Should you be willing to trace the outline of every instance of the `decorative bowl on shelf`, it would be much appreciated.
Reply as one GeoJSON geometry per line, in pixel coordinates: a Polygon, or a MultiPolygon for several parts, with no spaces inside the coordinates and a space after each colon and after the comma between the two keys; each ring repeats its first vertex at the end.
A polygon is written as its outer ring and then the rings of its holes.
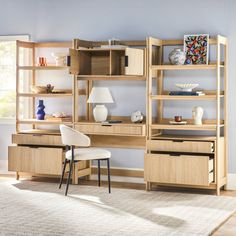
{"type": "Polygon", "coordinates": [[[193,89],[199,86],[199,84],[194,84],[187,83],[183,84],[176,84],[174,85],[182,90],[180,91],[192,92],[193,89]]]}
{"type": "Polygon", "coordinates": [[[41,86],[31,85],[31,91],[34,93],[38,94],[43,93],[47,93],[47,87],[45,86],[41,86]]]}

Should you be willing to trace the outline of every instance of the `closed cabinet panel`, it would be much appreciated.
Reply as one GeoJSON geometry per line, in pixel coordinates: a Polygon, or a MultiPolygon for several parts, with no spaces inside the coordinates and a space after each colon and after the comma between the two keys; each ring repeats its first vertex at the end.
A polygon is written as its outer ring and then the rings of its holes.
{"type": "Polygon", "coordinates": [[[38,148],[35,151],[34,161],[35,171],[34,170],[35,173],[60,175],[61,174],[62,162],[62,149],[38,148]]]}
{"type": "Polygon", "coordinates": [[[9,147],[8,152],[8,167],[9,171],[28,172],[30,173],[47,174],[57,175],[61,174],[62,163],[63,159],[63,150],[60,148],[38,148],[24,147],[17,146],[13,147],[9,147]]]}
{"type": "Polygon", "coordinates": [[[95,134],[114,135],[115,135],[134,136],[136,135],[139,136],[144,136],[145,134],[145,125],[139,125],[135,126],[129,125],[119,125],[103,126],[100,124],[78,124],[80,125],[76,125],[76,129],[86,134],[95,134]]]}
{"type": "Polygon", "coordinates": [[[143,75],[144,73],[144,50],[142,49],[126,48],[125,51],[125,58],[126,56],[125,63],[125,75],[143,75]]]}
{"type": "Polygon", "coordinates": [[[181,184],[200,185],[208,186],[209,184],[209,157],[205,156],[190,156],[180,155],[182,156],[174,157],[176,160],[176,181],[181,184]]]}
{"type": "Polygon", "coordinates": [[[177,152],[184,152],[203,153],[213,153],[214,151],[214,142],[193,141],[188,141],[170,140],[151,140],[147,141],[147,148],[154,151],[165,151],[172,152],[170,151],[177,152]]]}
{"type": "Polygon", "coordinates": [[[79,55],[78,50],[73,49],[69,49],[70,60],[69,71],[72,74],[78,75],[79,73],[79,55]]]}
{"type": "Polygon", "coordinates": [[[165,154],[145,154],[145,164],[144,171],[145,181],[152,182],[167,183],[178,184],[193,185],[208,186],[212,180],[208,177],[212,174],[209,173],[210,168],[209,167],[209,156],[192,156],[188,155],[172,156],[165,154]]]}
{"type": "Polygon", "coordinates": [[[173,159],[166,155],[157,154],[159,155],[150,154],[147,154],[145,155],[144,168],[144,177],[145,181],[150,182],[155,182],[172,183],[176,183],[176,159],[173,159]]]}
{"type": "Polygon", "coordinates": [[[12,137],[12,142],[16,144],[20,144],[35,145],[47,145],[58,146],[62,146],[61,136],[59,135],[51,135],[33,134],[13,134],[12,137]]]}
{"type": "Polygon", "coordinates": [[[28,172],[34,172],[34,161],[33,163],[34,150],[30,148],[26,147],[10,147],[12,146],[8,147],[8,169],[9,171],[28,172]]]}

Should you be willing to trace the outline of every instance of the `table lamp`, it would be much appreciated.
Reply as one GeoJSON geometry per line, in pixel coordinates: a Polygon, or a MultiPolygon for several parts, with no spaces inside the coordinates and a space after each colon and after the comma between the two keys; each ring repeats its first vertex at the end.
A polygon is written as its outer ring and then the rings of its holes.
{"type": "Polygon", "coordinates": [[[106,121],[108,113],[108,110],[105,105],[102,104],[107,103],[112,103],[114,102],[109,90],[107,87],[93,87],[89,96],[88,103],[93,103],[98,104],[94,107],[93,111],[93,115],[96,122],[101,122],[106,121]]]}

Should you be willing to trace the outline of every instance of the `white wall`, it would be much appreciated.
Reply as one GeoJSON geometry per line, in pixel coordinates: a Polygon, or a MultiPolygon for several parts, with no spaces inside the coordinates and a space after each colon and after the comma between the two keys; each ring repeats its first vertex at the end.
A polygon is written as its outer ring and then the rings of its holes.
{"type": "MultiPolygon", "coordinates": [[[[234,29],[236,4],[234,0],[199,0],[196,4],[187,0],[121,0],[117,1],[101,0],[43,0],[39,1],[23,0],[0,0],[1,7],[0,22],[0,34],[30,34],[32,39],[37,41],[58,40],[70,40],[77,37],[90,40],[105,40],[113,37],[121,39],[143,39],[148,36],[152,36],[165,39],[172,38],[183,38],[183,34],[198,33],[208,33],[211,35],[221,34],[229,37],[230,48],[229,87],[229,115],[230,119],[229,164],[229,171],[236,174],[236,161],[233,156],[236,151],[234,143],[235,138],[234,133],[236,114],[233,104],[235,99],[234,92],[234,77],[236,77],[235,61],[234,52],[235,52],[236,30],[234,29]]],[[[116,82],[111,88],[117,102],[115,105],[110,107],[113,114],[121,113],[126,115],[136,108],[144,109],[145,105],[141,95],[137,100],[131,98],[130,94],[141,93],[143,86],[140,82],[134,86],[128,83],[122,82],[116,82]],[[125,84],[127,93],[123,88],[125,84]],[[123,92],[121,97],[120,95],[121,90],[123,92]]],[[[124,166],[137,168],[141,168],[143,164],[142,158],[143,154],[143,150],[114,150],[113,166],[124,166]]],[[[171,103],[167,107],[169,116],[174,107],[171,103]]],[[[207,87],[210,87],[212,82],[206,79],[207,87]]],[[[7,137],[7,134],[1,130],[1,136],[7,137]]],[[[204,114],[211,116],[210,109],[204,114]]],[[[209,108],[209,103],[204,105],[209,108]]],[[[6,158],[6,152],[2,157],[6,158]]],[[[189,107],[191,110],[192,103],[189,107]]]]}

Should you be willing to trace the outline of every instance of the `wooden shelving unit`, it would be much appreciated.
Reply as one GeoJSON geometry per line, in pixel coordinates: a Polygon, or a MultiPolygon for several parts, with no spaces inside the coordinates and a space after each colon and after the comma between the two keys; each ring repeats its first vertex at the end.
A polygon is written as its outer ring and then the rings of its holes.
{"type": "MultiPolygon", "coordinates": [[[[147,81],[146,56],[146,41],[123,41],[122,44],[128,46],[125,48],[102,48],[102,45],[107,45],[106,41],[97,42],[75,39],[73,42],[73,49],[70,50],[71,62],[70,73],[73,73],[78,82],[74,85],[75,89],[79,89],[79,81],[84,81],[86,85],[86,92],[87,90],[86,100],[87,100],[94,83],[94,81],[120,81],[129,80],[135,82],[141,80],[147,81]]],[[[81,118],[79,110],[75,109],[75,119],[74,128],[80,131],[91,136],[93,145],[96,146],[101,146],[102,144],[115,147],[145,147],[146,131],[146,123],[136,124],[130,122],[130,117],[109,117],[108,119],[122,120],[122,123],[116,124],[112,124],[108,126],[104,126],[100,123],[96,123],[93,118],[92,112],[92,108],[90,104],[85,104],[86,108],[86,116],[81,118]],[[100,136],[99,141],[97,138],[98,134],[100,136]]],[[[78,107],[79,94],[75,94],[75,106],[78,107]]]]}
{"type": "Polygon", "coordinates": [[[173,65],[165,64],[163,60],[164,50],[166,46],[183,45],[183,40],[163,40],[152,38],[147,38],[148,50],[148,118],[147,116],[148,123],[147,146],[146,150],[144,174],[147,185],[147,189],[151,190],[152,184],[195,188],[214,189],[219,196],[221,187],[227,186],[227,165],[228,161],[227,140],[228,133],[227,128],[227,97],[228,85],[227,78],[228,70],[227,66],[228,48],[227,39],[219,35],[215,38],[211,38],[209,44],[215,46],[216,50],[216,61],[205,65],[173,65]],[[204,91],[206,95],[200,96],[170,96],[168,91],[164,91],[165,75],[165,71],[184,71],[186,70],[192,71],[207,70],[211,70],[215,72],[216,86],[216,90],[204,91]],[[163,109],[165,105],[163,101],[176,101],[200,101],[204,100],[215,101],[216,117],[214,120],[203,120],[203,125],[194,125],[192,119],[187,119],[187,125],[173,125],[168,123],[171,119],[164,117],[163,109]],[[195,134],[196,131],[201,132],[205,132],[209,131],[215,134],[211,136],[195,134]],[[153,115],[153,102],[157,102],[157,114],[153,115]],[[224,115],[223,120],[221,117],[221,103],[223,103],[224,115]],[[156,80],[157,87],[155,92],[153,92],[153,81],[156,80]],[[191,135],[179,135],[178,131],[191,133],[191,135]],[[169,130],[176,133],[171,135],[164,134],[169,130]],[[221,75],[223,78],[223,86],[221,86],[221,75]]]}
{"type": "MultiPolygon", "coordinates": [[[[92,107],[85,102],[86,111],[85,115],[80,113],[79,99],[83,96],[87,100],[94,81],[103,80],[108,81],[121,80],[128,80],[132,81],[147,80],[146,59],[146,41],[123,41],[122,44],[126,45],[126,48],[117,49],[97,48],[102,45],[106,45],[108,42],[100,42],[84,41],[76,38],[73,42],[47,42],[41,43],[25,42],[17,41],[17,112],[16,127],[17,133],[12,135],[12,142],[18,146],[9,147],[9,170],[17,172],[17,179],[21,173],[27,172],[36,175],[44,175],[51,176],[60,174],[62,165],[64,158],[65,148],[61,141],[60,133],[58,128],[60,124],[65,124],[83,132],[91,136],[92,146],[104,146],[104,144],[109,147],[144,148],[146,139],[146,123],[138,124],[134,124],[130,122],[130,117],[109,117],[109,119],[116,119],[124,121],[120,124],[114,124],[107,126],[94,122],[92,115],[92,107]],[[40,71],[66,71],[68,69],[71,75],[71,89],[49,93],[36,94],[28,91],[22,91],[22,86],[20,82],[21,71],[31,74],[31,85],[37,85],[37,72],[40,71]],[[49,117],[44,120],[39,120],[35,119],[35,102],[37,98],[46,98],[55,99],[55,101],[60,98],[72,100],[72,113],[71,120],[55,120],[49,117]],[[42,48],[62,48],[67,48],[70,53],[70,66],[58,66],[50,64],[46,66],[38,66],[36,62],[36,50],[42,48]],[[26,98],[31,99],[31,104],[30,108],[32,115],[27,118],[21,118],[20,113],[19,104],[20,98],[26,98]],[[20,61],[20,50],[30,50],[31,59],[27,65],[22,65],[20,61]],[[84,81],[85,87],[80,88],[79,81],[84,81]],[[52,160],[49,156],[53,156],[52,160]],[[26,129],[25,126],[30,127],[26,129]]],[[[73,182],[77,183],[78,177],[91,175],[91,163],[87,161],[75,163],[73,174],[73,182]],[[78,169],[78,175],[75,173],[78,169]]]]}
{"type": "MultiPolygon", "coordinates": [[[[9,162],[9,170],[17,172],[17,179],[22,174],[26,173],[34,175],[53,176],[58,176],[60,175],[65,156],[65,147],[62,143],[59,129],[59,125],[62,124],[73,126],[74,116],[74,98],[75,94],[86,95],[87,91],[83,89],[79,90],[74,90],[74,82],[78,80],[72,76],[68,76],[71,81],[71,89],[60,90],[50,93],[34,93],[30,92],[30,85],[38,85],[38,76],[37,71],[50,71],[50,73],[58,71],[69,71],[69,66],[57,66],[49,63],[47,66],[37,66],[37,54],[42,49],[44,53],[48,51],[52,52],[60,50],[67,51],[72,47],[72,42],[45,42],[41,43],[17,41],[16,80],[16,129],[17,133],[12,135],[12,142],[18,146],[9,146],[9,154],[8,158],[9,162]],[[36,101],[39,98],[48,98],[57,100],[58,98],[65,99],[71,99],[72,104],[71,108],[72,114],[71,119],[63,120],[46,117],[46,120],[39,120],[35,119],[36,101]],[[26,108],[30,108],[30,117],[21,117],[20,102],[20,98],[26,98],[30,100],[26,108]],[[25,73],[27,73],[30,84],[27,89],[24,85],[26,77],[24,78],[25,73]],[[22,60],[23,56],[27,57],[27,65],[23,64],[22,60]]],[[[79,176],[88,176],[91,172],[90,163],[86,162],[81,162],[74,165],[75,171],[77,167],[79,176]]],[[[74,171],[73,182],[77,183],[78,179],[76,179],[77,173],[78,172],[74,171]]]]}

